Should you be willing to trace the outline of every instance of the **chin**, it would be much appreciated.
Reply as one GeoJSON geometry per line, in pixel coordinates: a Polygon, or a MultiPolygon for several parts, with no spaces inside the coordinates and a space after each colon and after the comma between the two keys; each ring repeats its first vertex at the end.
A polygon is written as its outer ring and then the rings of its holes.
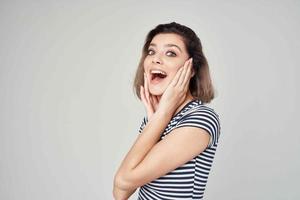
{"type": "Polygon", "coordinates": [[[151,88],[153,89],[149,89],[149,90],[151,94],[156,96],[160,96],[164,93],[165,89],[163,88],[151,88]]]}
{"type": "Polygon", "coordinates": [[[166,81],[168,80],[164,80],[163,82],[157,84],[153,84],[149,83],[149,91],[151,94],[156,96],[160,96],[164,93],[167,88],[169,84],[170,83],[166,81]]]}

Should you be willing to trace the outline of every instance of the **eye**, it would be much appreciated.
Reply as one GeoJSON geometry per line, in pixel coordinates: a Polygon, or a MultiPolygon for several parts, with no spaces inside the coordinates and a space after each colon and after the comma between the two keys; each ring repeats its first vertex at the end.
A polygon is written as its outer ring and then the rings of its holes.
{"type": "Polygon", "coordinates": [[[155,52],[151,49],[148,49],[147,53],[148,51],[148,55],[151,55],[154,54],[149,52],[155,52]]]}
{"type": "MultiPolygon", "coordinates": [[[[173,57],[177,56],[176,53],[175,53],[172,51],[167,51],[166,55],[169,56],[173,57]]],[[[149,56],[150,55],[152,55],[156,52],[154,50],[150,49],[149,48],[147,52],[149,56]]]]}
{"type": "Polygon", "coordinates": [[[177,54],[172,51],[168,51],[167,54],[170,53],[172,54],[169,54],[170,56],[175,57],[176,55],[177,54]]]}

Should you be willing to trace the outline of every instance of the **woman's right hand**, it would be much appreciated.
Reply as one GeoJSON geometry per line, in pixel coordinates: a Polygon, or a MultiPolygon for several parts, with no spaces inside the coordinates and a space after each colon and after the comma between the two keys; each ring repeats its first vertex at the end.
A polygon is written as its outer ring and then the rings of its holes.
{"type": "Polygon", "coordinates": [[[144,74],[144,86],[141,85],[140,88],[140,92],[142,101],[144,104],[146,108],[147,116],[148,120],[150,119],[153,114],[154,114],[158,107],[159,101],[157,96],[150,94],[147,80],[148,80],[145,73],[144,74]]]}

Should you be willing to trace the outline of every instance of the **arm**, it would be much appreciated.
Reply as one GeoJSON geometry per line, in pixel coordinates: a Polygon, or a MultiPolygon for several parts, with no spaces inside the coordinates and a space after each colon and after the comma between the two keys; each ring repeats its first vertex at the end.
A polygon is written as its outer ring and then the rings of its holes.
{"type": "Polygon", "coordinates": [[[139,135],[134,144],[122,162],[120,167],[116,174],[114,181],[115,185],[120,188],[124,190],[130,190],[135,189],[141,185],[141,184],[134,186],[129,186],[130,179],[139,163],[141,162],[152,148],[158,141],[163,131],[169,122],[172,116],[172,113],[162,111],[158,111],[153,114],[149,121],[144,128],[142,134],[139,135]]]}
{"type": "Polygon", "coordinates": [[[113,190],[113,196],[115,200],[126,200],[134,193],[136,189],[132,190],[124,190],[120,188],[116,185],[114,185],[113,190]]]}
{"type": "MultiPolygon", "coordinates": [[[[149,91],[146,89],[145,95],[142,95],[143,102],[146,104],[147,110],[151,116],[143,131],[136,140],[134,144],[122,162],[114,178],[114,196],[117,196],[119,189],[127,191],[131,191],[161,176],[170,171],[189,159],[191,159],[191,154],[186,154],[184,153],[186,149],[182,148],[178,151],[174,151],[172,144],[180,143],[184,139],[181,135],[172,140],[172,137],[163,141],[158,142],[161,134],[169,122],[175,110],[184,100],[188,87],[188,81],[190,77],[191,59],[176,73],[174,78],[160,99],[158,109],[153,113],[152,107],[149,96],[149,91]],[[169,160],[170,153],[174,153],[171,156],[172,160],[169,160]],[[177,157],[180,152],[182,157],[177,157]]],[[[185,141],[183,146],[188,148],[189,144],[185,141]]],[[[147,86],[147,81],[145,81],[145,86],[147,86]]],[[[179,128],[182,130],[188,127],[183,128],[179,128]]],[[[192,152],[192,156],[194,156],[194,152],[192,152]]],[[[196,139],[192,137],[193,140],[196,139]]]]}
{"type": "MultiPolygon", "coordinates": [[[[135,167],[131,169],[124,167],[128,164],[121,166],[120,170],[117,175],[116,184],[122,188],[128,190],[139,187],[166,174],[171,171],[184,164],[195,157],[204,150],[207,146],[209,142],[210,137],[208,133],[203,129],[195,127],[181,127],[173,130],[162,140],[154,145],[146,155],[144,159],[135,167]]],[[[139,143],[142,138],[143,134],[151,133],[146,131],[138,138],[136,143],[139,143]]],[[[145,128],[147,128],[147,124],[145,128]]]]}

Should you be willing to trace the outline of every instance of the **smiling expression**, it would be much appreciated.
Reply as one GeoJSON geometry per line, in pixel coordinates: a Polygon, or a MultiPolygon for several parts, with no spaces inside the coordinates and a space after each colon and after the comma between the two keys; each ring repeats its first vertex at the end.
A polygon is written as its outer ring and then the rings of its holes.
{"type": "Polygon", "coordinates": [[[186,49],[186,48],[181,36],[177,34],[171,33],[163,33],[161,34],[157,34],[152,40],[148,48],[147,56],[145,57],[144,64],[144,70],[147,75],[147,81],[149,88],[150,93],[153,95],[162,95],[165,90],[174,77],[179,68],[183,66],[186,60],[190,59],[186,49]],[[157,70],[161,71],[167,75],[167,77],[156,83],[150,80],[152,76],[151,71],[153,70],[157,70]]]}

